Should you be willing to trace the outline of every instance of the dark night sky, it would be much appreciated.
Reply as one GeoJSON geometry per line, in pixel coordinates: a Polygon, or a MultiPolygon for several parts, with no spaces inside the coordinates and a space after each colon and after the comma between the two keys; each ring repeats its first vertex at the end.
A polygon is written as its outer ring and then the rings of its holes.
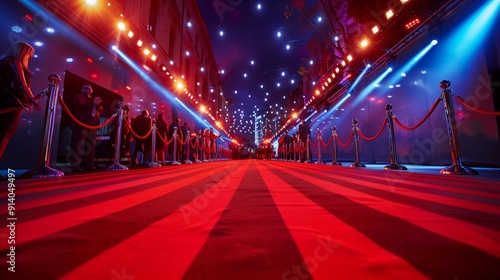
{"type": "Polygon", "coordinates": [[[283,106],[286,100],[284,98],[292,92],[300,83],[301,77],[297,72],[301,64],[305,66],[309,63],[310,58],[305,50],[305,42],[298,33],[297,17],[290,13],[288,19],[284,14],[292,8],[287,6],[288,1],[256,1],[243,0],[239,1],[197,1],[207,27],[219,69],[225,72],[220,74],[223,81],[227,77],[223,86],[224,94],[227,99],[234,99],[234,104],[231,108],[231,113],[235,121],[236,134],[251,135],[254,129],[252,124],[254,111],[261,114],[274,108],[283,106]],[[282,36],[277,36],[280,31],[282,36]]]}

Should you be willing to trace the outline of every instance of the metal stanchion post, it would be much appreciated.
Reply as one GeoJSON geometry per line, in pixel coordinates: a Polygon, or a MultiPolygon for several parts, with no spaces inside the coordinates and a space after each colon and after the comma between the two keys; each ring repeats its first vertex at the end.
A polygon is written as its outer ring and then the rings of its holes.
{"type": "Polygon", "coordinates": [[[451,84],[449,80],[444,80],[440,82],[441,93],[444,103],[447,120],[447,124],[450,147],[451,149],[452,165],[445,168],[440,171],[441,174],[470,175],[475,175],[479,174],[477,171],[469,167],[462,165],[461,153],[455,116],[452,99],[452,91],[448,88],[451,84]]]}
{"type": "Polygon", "coordinates": [[[178,135],[177,132],[178,128],[176,127],[174,128],[173,139],[173,143],[174,147],[173,152],[173,160],[172,165],[178,165],[182,164],[177,160],[177,144],[178,138],[177,140],[178,135]]]}
{"type": "Polygon", "coordinates": [[[197,143],[196,147],[196,151],[198,154],[198,156],[196,160],[196,163],[201,163],[201,159],[203,158],[201,149],[200,144],[200,138],[197,134],[196,139],[196,143],[197,143]]]}
{"type": "Polygon", "coordinates": [[[156,123],[156,119],[153,118],[152,121],[152,131],[151,135],[152,139],[151,152],[151,157],[150,164],[147,166],[152,167],[160,167],[161,165],[156,160],[156,136],[157,130],[156,123]]]}
{"type": "Polygon", "coordinates": [[[208,162],[207,157],[206,151],[207,147],[206,142],[204,138],[202,138],[203,143],[201,151],[202,155],[202,162],[208,162]]]}
{"type": "Polygon", "coordinates": [[[187,130],[186,133],[185,146],[186,154],[186,158],[185,163],[188,164],[192,164],[193,162],[189,160],[190,152],[190,139],[191,135],[190,130],[187,130]]]}
{"type": "Polygon", "coordinates": [[[207,149],[208,149],[207,155],[207,159],[208,161],[212,161],[213,160],[212,153],[212,141],[210,140],[208,141],[208,145],[207,149]]]}
{"type": "Polygon", "coordinates": [[[297,143],[299,142],[296,142],[292,143],[293,159],[294,163],[296,160],[296,155],[297,143]]]}
{"type": "Polygon", "coordinates": [[[286,159],[287,161],[291,161],[292,155],[290,154],[293,150],[293,143],[289,143],[287,144],[286,145],[287,148],[286,153],[286,159]]]}
{"type": "Polygon", "coordinates": [[[109,166],[107,170],[110,171],[117,171],[128,170],[128,167],[124,166],[125,165],[120,164],[121,149],[122,132],[123,116],[123,109],[124,105],[123,102],[119,102],[118,105],[119,107],[117,111],[118,123],[117,127],[116,128],[115,147],[114,154],[114,161],[113,165],[109,166]]]}
{"type": "Polygon", "coordinates": [[[310,136],[309,134],[305,137],[307,137],[306,144],[306,154],[305,161],[303,162],[308,163],[310,163],[311,162],[309,154],[310,150],[310,136]]]}
{"type": "Polygon", "coordinates": [[[335,126],[333,126],[332,129],[333,153],[333,161],[329,164],[332,165],[336,165],[340,166],[342,165],[341,163],[337,161],[337,148],[336,137],[338,136],[337,134],[337,130],[335,126]]]}
{"type": "Polygon", "coordinates": [[[396,145],[395,140],[394,128],[392,106],[391,104],[386,104],[385,108],[386,112],[387,124],[389,132],[390,156],[390,164],[385,166],[383,170],[407,170],[407,168],[406,167],[402,165],[397,163],[396,145]]]}
{"type": "Polygon", "coordinates": [[[318,159],[316,163],[317,164],[323,164],[322,157],[321,153],[322,153],[321,145],[322,139],[322,134],[320,130],[318,128],[317,131],[317,137],[318,153],[318,159]]]}
{"type": "Polygon", "coordinates": [[[364,164],[360,163],[359,156],[359,141],[358,128],[357,123],[358,123],[357,119],[353,119],[352,124],[353,124],[353,128],[355,149],[355,161],[352,165],[351,163],[351,167],[366,167],[364,164]]]}
{"type": "Polygon", "coordinates": [[[45,114],[45,126],[43,127],[42,136],[41,152],[37,169],[33,171],[33,177],[41,178],[48,177],[57,177],[64,176],[64,172],[62,172],[54,168],[50,167],[50,153],[52,142],[54,127],[55,119],[56,107],[59,91],[59,84],[61,80],[60,76],[53,74],[48,77],[49,82],[48,86],[49,92],[49,98],[46,105],[45,114]]]}

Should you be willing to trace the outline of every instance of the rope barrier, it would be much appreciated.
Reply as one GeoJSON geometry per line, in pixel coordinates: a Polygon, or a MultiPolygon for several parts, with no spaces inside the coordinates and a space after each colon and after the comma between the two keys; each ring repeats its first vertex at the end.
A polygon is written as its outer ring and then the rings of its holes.
{"type": "Polygon", "coordinates": [[[82,127],[89,130],[97,130],[109,124],[114,120],[117,115],[118,114],[113,114],[110,118],[101,124],[96,126],[91,126],[83,123],[77,119],[76,118],[71,112],[67,106],[64,102],[61,95],[58,95],[58,100],[61,106],[64,111],[70,118],[73,122],[82,127]]]}
{"type": "Polygon", "coordinates": [[[170,144],[173,140],[173,136],[172,139],[168,140],[168,135],[165,140],[165,138],[163,138],[160,134],[159,136],[160,140],[167,145],[171,145],[170,144]]]}
{"type": "Polygon", "coordinates": [[[300,143],[299,146],[299,151],[302,153],[306,151],[307,147],[305,143],[300,143]]]}
{"type": "Polygon", "coordinates": [[[315,147],[318,143],[318,138],[316,138],[316,140],[313,144],[310,140],[310,139],[307,140],[311,146],[315,147]]]}
{"type": "Polygon", "coordinates": [[[337,142],[338,142],[340,146],[344,147],[348,146],[351,142],[353,138],[354,131],[352,129],[351,131],[351,135],[350,133],[349,140],[345,144],[341,142],[341,141],[338,136],[336,136],[337,142]]]}
{"type": "Polygon", "coordinates": [[[393,115],[393,118],[396,123],[401,127],[406,130],[413,130],[417,128],[423,124],[429,117],[433,112],[434,111],[441,100],[440,98],[437,98],[430,110],[422,120],[414,126],[410,127],[408,127],[404,125],[399,121],[395,115],[393,115]]]}
{"type": "Polygon", "coordinates": [[[177,135],[179,143],[182,145],[185,145],[187,140],[187,138],[184,142],[181,140],[182,133],[183,132],[180,133],[181,135],[177,135]]]}
{"type": "Polygon", "coordinates": [[[476,108],[469,104],[462,98],[459,96],[455,94],[452,95],[459,101],[459,102],[470,110],[483,114],[496,116],[500,116],[500,112],[496,112],[486,111],[476,108]]]}
{"type": "MultiPolygon", "coordinates": [[[[150,130],[143,136],[138,135],[136,132],[134,132],[132,128],[128,122],[125,122],[127,126],[130,130],[130,131],[134,137],[134,138],[142,140],[144,140],[152,133],[152,129],[150,127],[150,130]]],[[[160,135],[160,139],[162,138],[160,135]]]]}
{"type": "Polygon", "coordinates": [[[368,141],[371,141],[379,137],[382,133],[385,127],[385,125],[387,120],[388,119],[384,118],[382,125],[379,131],[375,136],[371,137],[366,137],[366,136],[362,134],[361,130],[359,128],[358,131],[359,135],[364,139],[368,141]]]}
{"type": "Polygon", "coordinates": [[[331,142],[333,138],[333,135],[331,135],[327,143],[324,142],[322,138],[321,141],[321,142],[323,146],[328,146],[331,142]]]}

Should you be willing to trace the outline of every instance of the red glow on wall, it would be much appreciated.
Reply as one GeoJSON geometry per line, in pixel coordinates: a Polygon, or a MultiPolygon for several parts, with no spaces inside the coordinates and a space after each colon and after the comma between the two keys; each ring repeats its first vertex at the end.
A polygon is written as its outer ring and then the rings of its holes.
{"type": "Polygon", "coordinates": [[[33,21],[33,17],[31,15],[27,14],[26,13],[25,18],[32,22],[33,21]]]}
{"type": "Polygon", "coordinates": [[[92,58],[88,57],[90,58],[87,58],[87,62],[92,63],[93,63],[93,62],[92,58]]]}
{"type": "Polygon", "coordinates": [[[98,75],[96,74],[91,74],[91,77],[95,79],[99,78],[98,77],[98,75]]]}

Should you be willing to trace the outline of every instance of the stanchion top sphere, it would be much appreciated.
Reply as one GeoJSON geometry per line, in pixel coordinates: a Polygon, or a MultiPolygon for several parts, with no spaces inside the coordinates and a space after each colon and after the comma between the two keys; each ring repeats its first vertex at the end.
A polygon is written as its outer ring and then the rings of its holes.
{"type": "Polygon", "coordinates": [[[353,119],[352,122],[353,124],[357,124],[358,122],[358,120],[357,119],[353,119]]]}
{"type": "Polygon", "coordinates": [[[441,81],[439,85],[441,87],[439,88],[445,89],[449,87],[450,87],[451,83],[449,80],[445,80],[441,81]]]}
{"type": "Polygon", "coordinates": [[[393,108],[392,104],[389,104],[389,103],[385,105],[385,110],[392,110],[393,108]]]}
{"type": "Polygon", "coordinates": [[[50,83],[59,84],[57,83],[61,82],[61,77],[59,75],[55,74],[50,74],[52,75],[49,75],[48,79],[50,83]]]}

